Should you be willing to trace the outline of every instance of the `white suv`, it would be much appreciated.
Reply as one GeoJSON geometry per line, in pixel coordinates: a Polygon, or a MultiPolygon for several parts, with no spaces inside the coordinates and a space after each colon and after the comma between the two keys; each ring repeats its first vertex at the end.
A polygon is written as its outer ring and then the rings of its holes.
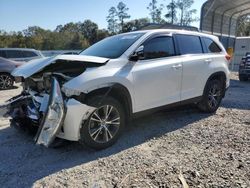
{"type": "Polygon", "coordinates": [[[54,141],[56,137],[73,141],[80,141],[93,148],[100,149],[110,146],[117,140],[129,120],[136,115],[163,107],[191,103],[195,103],[201,111],[212,113],[218,109],[226,90],[229,86],[229,75],[228,64],[230,59],[217,37],[200,33],[176,30],[154,30],[150,31],[141,31],[117,35],[105,39],[95,44],[77,55],[62,55],[32,62],[16,69],[12,74],[18,82],[22,82],[24,88],[22,94],[8,101],[2,108],[12,117],[11,124],[21,127],[34,127],[36,131],[35,142],[49,147],[54,141]]]}

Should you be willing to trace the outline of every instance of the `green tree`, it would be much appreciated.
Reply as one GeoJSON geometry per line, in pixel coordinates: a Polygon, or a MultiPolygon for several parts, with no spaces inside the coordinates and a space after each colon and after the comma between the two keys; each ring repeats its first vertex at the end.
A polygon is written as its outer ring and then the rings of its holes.
{"type": "Polygon", "coordinates": [[[85,20],[81,25],[81,31],[84,37],[88,40],[90,45],[95,44],[93,43],[97,42],[97,35],[98,29],[98,25],[90,20],[85,20]]]}
{"type": "Polygon", "coordinates": [[[111,7],[109,10],[109,14],[106,19],[108,23],[108,29],[111,34],[116,34],[118,31],[118,21],[117,17],[118,15],[117,11],[115,7],[111,7]]]}
{"type": "Polygon", "coordinates": [[[119,2],[118,6],[117,7],[117,13],[120,23],[120,31],[123,32],[124,26],[124,21],[125,19],[129,19],[131,16],[127,13],[129,9],[123,2],[119,2]]]}
{"type": "Polygon", "coordinates": [[[167,12],[165,16],[167,20],[167,22],[172,24],[176,24],[177,20],[177,5],[175,1],[173,0],[166,6],[166,7],[168,11],[167,12]]]}
{"type": "Polygon", "coordinates": [[[101,29],[99,29],[97,32],[97,36],[96,41],[99,41],[109,36],[109,34],[108,30],[104,29],[99,30],[101,29]]]}
{"type": "Polygon", "coordinates": [[[180,11],[179,20],[179,24],[182,26],[187,26],[194,22],[198,20],[198,18],[193,16],[197,13],[197,10],[195,9],[191,9],[194,2],[194,0],[178,0],[176,4],[178,8],[180,11]]]}
{"type": "Polygon", "coordinates": [[[237,36],[249,36],[250,34],[250,16],[248,15],[244,16],[243,16],[239,18],[237,25],[237,36]]]}
{"type": "Polygon", "coordinates": [[[71,22],[69,23],[68,23],[63,26],[61,25],[57,26],[56,31],[61,32],[67,32],[76,33],[80,32],[81,28],[81,24],[80,26],[81,23],[75,23],[71,22]]]}
{"type": "Polygon", "coordinates": [[[140,19],[131,20],[131,21],[125,23],[124,26],[124,32],[128,32],[137,30],[150,23],[150,20],[147,18],[142,18],[140,19]]]}
{"type": "Polygon", "coordinates": [[[149,4],[147,8],[150,12],[149,14],[150,14],[152,22],[155,23],[162,23],[163,21],[161,17],[162,13],[163,6],[162,5],[158,5],[158,1],[156,0],[152,0],[149,4]]]}

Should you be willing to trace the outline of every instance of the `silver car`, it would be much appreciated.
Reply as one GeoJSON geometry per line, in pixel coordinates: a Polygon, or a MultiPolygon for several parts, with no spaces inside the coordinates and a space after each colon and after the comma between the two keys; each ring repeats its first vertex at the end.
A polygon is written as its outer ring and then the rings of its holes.
{"type": "Polygon", "coordinates": [[[37,59],[44,58],[43,54],[39,51],[34,49],[20,48],[0,48],[0,57],[7,58],[5,59],[10,59],[16,61],[23,61],[27,62],[33,60],[33,59],[37,59]]]}
{"type": "Polygon", "coordinates": [[[11,75],[11,73],[14,69],[24,63],[20,62],[17,62],[0,57],[0,90],[7,89],[13,87],[14,79],[11,75]]]}

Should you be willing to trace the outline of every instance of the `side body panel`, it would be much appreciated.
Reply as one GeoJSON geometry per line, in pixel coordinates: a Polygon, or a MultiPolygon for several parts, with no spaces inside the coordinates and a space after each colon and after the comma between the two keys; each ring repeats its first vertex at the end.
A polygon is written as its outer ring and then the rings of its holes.
{"type": "Polygon", "coordinates": [[[162,106],[180,101],[180,97],[182,72],[182,63],[180,57],[171,57],[167,58],[163,58],[151,60],[147,60],[141,61],[136,62],[132,70],[134,81],[133,83],[135,96],[134,96],[136,103],[136,107],[135,111],[137,112],[157,107],[162,106]]]}

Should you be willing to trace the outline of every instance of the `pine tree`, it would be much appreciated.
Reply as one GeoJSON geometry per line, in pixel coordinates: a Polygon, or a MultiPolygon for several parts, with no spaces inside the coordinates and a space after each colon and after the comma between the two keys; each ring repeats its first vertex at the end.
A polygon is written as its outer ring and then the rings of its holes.
{"type": "Polygon", "coordinates": [[[123,30],[124,26],[124,21],[125,19],[129,19],[131,16],[127,13],[129,9],[126,4],[125,4],[122,2],[120,2],[117,7],[117,13],[120,23],[120,31],[123,32],[124,28],[123,30]]]}
{"type": "Polygon", "coordinates": [[[117,15],[118,17],[117,13],[118,14],[116,9],[115,7],[111,7],[109,10],[109,14],[106,19],[108,23],[108,31],[112,34],[116,34],[118,29],[118,25],[117,20],[118,22],[117,15]]]}
{"type": "Polygon", "coordinates": [[[162,5],[158,6],[158,4],[157,0],[153,0],[148,4],[150,5],[146,8],[150,11],[150,15],[153,23],[162,23],[162,21],[163,21],[161,17],[162,13],[162,5]]]}

